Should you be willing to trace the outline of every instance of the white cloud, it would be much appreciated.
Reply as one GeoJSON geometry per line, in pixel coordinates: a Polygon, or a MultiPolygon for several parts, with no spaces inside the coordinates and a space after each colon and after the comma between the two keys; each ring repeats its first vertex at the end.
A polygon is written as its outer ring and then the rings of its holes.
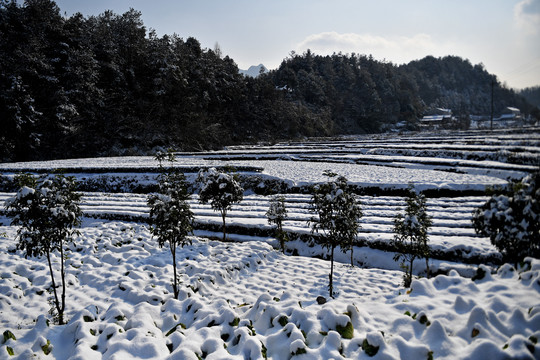
{"type": "Polygon", "coordinates": [[[399,36],[385,37],[368,34],[325,32],[317,34],[314,34],[307,37],[295,47],[301,52],[308,49],[317,54],[331,54],[335,52],[365,54],[371,54],[377,59],[382,60],[383,58],[394,63],[402,63],[421,58],[428,55],[441,56],[448,55],[448,44],[444,45],[433,40],[431,36],[426,34],[418,34],[411,37],[399,36]]]}
{"type": "Polygon", "coordinates": [[[524,0],[515,5],[514,10],[514,19],[518,27],[525,31],[529,35],[535,35],[540,33],[540,0],[524,0]]]}

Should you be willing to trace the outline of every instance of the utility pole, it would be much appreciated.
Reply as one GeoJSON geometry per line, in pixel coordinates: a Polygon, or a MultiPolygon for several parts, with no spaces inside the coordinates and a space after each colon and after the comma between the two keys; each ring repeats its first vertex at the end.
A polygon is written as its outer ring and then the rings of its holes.
{"type": "Polygon", "coordinates": [[[492,78],[491,85],[491,113],[490,130],[493,131],[493,122],[494,104],[494,81],[492,78]]]}

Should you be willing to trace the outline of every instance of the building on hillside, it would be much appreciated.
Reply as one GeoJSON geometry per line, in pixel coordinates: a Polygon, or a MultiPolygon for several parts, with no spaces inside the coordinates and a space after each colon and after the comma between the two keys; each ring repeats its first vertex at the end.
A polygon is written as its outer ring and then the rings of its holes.
{"type": "Polygon", "coordinates": [[[521,112],[518,108],[512,107],[506,107],[498,117],[493,119],[493,126],[499,128],[514,127],[523,125],[523,118],[521,112]]]}
{"type": "Polygon", "coordinates": [[[499,116],[493,116],[493,125],[491,122],[491,117],[488,115],[471,115],[471,128],[482,129],[490,128],[492,126],[495,128],[503,128],[510,127],[523,126],[523,117],[521,113],[520,109],[513,107],[506,107],[499,116]]]}
{"type": "Polygon", "coordinates": [[[513,107],[506,107],[503,111],[501,115],[498,119],[499,120],[519,120],[523,117],[522,116],[520,109],[513,107]]]}
{"type": "Polygon", "coordinates": [[[435,129],[448,127],[455,120],[450,109],[437,108],[428,112],[420,121],[420,126],[423,128],[435,129]]]}

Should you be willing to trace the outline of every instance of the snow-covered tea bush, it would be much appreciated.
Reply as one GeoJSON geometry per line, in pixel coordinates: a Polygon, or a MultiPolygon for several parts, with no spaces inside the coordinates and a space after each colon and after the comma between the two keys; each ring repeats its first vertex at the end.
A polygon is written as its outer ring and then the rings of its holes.
{"type": "MultiPolygon", "coordinates": [[[[155,156],[160,164],[161,173],[158,178],[159,192],[148,195],[148,204],[150,208],[149,220],[151,224],[150,229],[151,234],[157,237],[160,247],[168,244],[171,252],[173,265],[173,287],[174,297],[178,298],[179,291],[178,286],[178,279],[176,267],[176,250],[178,245],[183,246],[190,243],[188,236],[193,230],[194,215],[188,202],[189,196],[184,175],[176,169],[172,167],[167,170],[162,166],[162,162],[167,154],[159,153],[155,156]]],[[[168,153],[168,161],[171,163],[175,161],[174,154],[168,153]]]]}
{"type": "Polygon", "coordinates": [[[429,277],[429,266],[428,262],[430,251],[428,243],[428,230],[432,224],[432,218],[427,213],[427,209],[426,198],[421,194],[417,194],[411,186],[409,189],[409,195],[406,199],[406,205],[404,213],[398,213],[394,219],[394,237],[392,243],[397,252],[393,259],[396,261],[403,259],[402,267],[405,269],[404,278],[404,286],[409,287],[412,280],[413,263],[416,258],[426,258],[426,272],[429,277]]]}
{"type": "Polygon", "coordinates": [[[45,177],[38,179],[26,173],[17,177],[20,187],[15,196],[6,201],[5,206],[8,216],[12,218],[11,225],[20,226],[17,232],[18,241],[17,249],[25,251],[26,255],[33,257],[45,255],[47,259],[52,283],[52,290],[54,294],[54,308],[59,324],[64,324],[65,297],[66,287],[64,263],[64,243],[73,241],[73,236],[79,233],[74,228],[80,224],[82,212],[79,206],[81,195],[75,191],[76,185],[75,179],[59,175],[52,178],[45,177]],[[51,256],[55,251],[59,252],[58,260],[60,264],[61,293],[59,299],[52,263],[51,256]]]}
{"type": "Polygon", "coordinates": [[[285,206],[285,197],[281,195],[277,195],[272,197],[270,201],[269,208],[266,214],[269,224],[276,224],[276,238],[278,239],[282,252],[285,253],[285,243],[288,238],[287,233],[283,231],[282,223],[287,217],[287,210],[285,206]]]}
{"type": "Polygon", "coordinates": [[[495,194],[483,205],[473,211],[472,222],[477,233],[490,238],[492,244],[501,252],[504,261],[517,263],[528,256],[540,257],[540,171],[525,177],[521,182],[514,184],[511,194],[495,194]]]}
{"type": "Polygon", "coordinates": [[[220,171],[215,168],[208,168],[210,169],[201,170],[198,175],[197,181],[201,186],[199,192],[199,201],[203,204],[209,203],[214,211],[219,211],[221,214],[223,225],[223,240],[226,241],[226,218],[227,212],[231,209],[233,204],[238,203],[243,200],[243,194],[244,190],[241,186],[233,173],[224,172],[220,171]]]}
{"type": "Polygon", "coordinates": [[[312,232],[322,233],[322,246],[330,249],[331,271],[329,277],[329,293],[333,298],[333,265],[335,248],[339,246],[345,251],[351,249],[351,262],[352,260],[353,243],[360,228],[360,219],[363,215],[361,210],[359,201],[353,193],[348,191],[347,179],[329,171],[325,171],[325,175],[329,177],[329,181],[315,186],[313,190],[312,206],[311,210],[318,215],[310,220],[312,227],[312,232]]]}

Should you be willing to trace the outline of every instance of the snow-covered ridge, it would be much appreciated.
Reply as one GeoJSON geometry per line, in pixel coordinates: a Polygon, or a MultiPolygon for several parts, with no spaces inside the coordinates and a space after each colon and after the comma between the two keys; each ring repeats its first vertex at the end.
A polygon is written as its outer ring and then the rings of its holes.
{"type": "Polygon", "coordinates": [[[268,72],[268,69],[262,64],[260,64],[256,66],[254,65],[250,66],[247,70],[244,70],[240,69],[239,72],[244,75],[247,76],[253,77],[257,77],[261,74],[261,70],[263,74],[264,73],[268,72]]]}

